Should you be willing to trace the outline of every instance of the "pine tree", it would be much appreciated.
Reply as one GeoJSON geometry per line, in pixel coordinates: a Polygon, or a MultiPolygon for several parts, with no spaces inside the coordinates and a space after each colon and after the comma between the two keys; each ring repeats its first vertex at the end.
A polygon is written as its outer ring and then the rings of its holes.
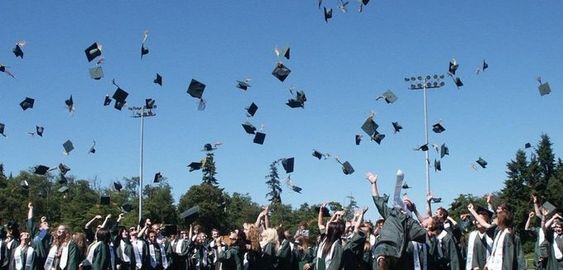
{"type": "Polygon", "coordinates": [[[202,183],[207,184],[214,186],[218,186],[218,181],[216,177],[215,176],[217,173],[214,160],[214,153],[212,152],[208,152],[203,164],[202,173],[203,171],[202,183]]]}
{"type": "Polygon", "coordinates": [[[536,152],[536,158],[534,158],[532,164],[533,164],[532,175],[534,178],[533,182],[535,182],[533,188],[542,198],[546,198],[548,194],[548,184],[550,179],[554,176],[555,172],[555,159],[552,148],[552,144],[548,135],[542,134],[540,141],[538,144],[536,152]]]}
{"type": "Polygon", "coordinates": [[[269,174],[264,177],[267,179],[266,184],[267,185],[270,192],[267,193],[266,196],[272,204],[281,204],[281,194],[282,190],[277,167],[278,161],[275,161],[270,164],[270,170],[269,174]]]}
{"type": "Polygon", "coordinates": [[[353,217],[358,207],[357,202],[352,194],[348,195],[350,196],[346,196],[346,197],[349,201],[348,205],[345,208],[345,216],[346,220],[351,220],[353,217]]]}
{"type": "Polygon", "coordinates": [[[530,189],[526,184],[530,176],[529,169],[529,165],[524,151],[518,150],[514,159],[507,163],[507,178],[505,181],[505,186],[501,192],[501,200],[509,205],[513,209],[514,223],[514,228],[518,230],[523,229],[526,220],[530,205],[529,200],[531,194],[530,189]]]}

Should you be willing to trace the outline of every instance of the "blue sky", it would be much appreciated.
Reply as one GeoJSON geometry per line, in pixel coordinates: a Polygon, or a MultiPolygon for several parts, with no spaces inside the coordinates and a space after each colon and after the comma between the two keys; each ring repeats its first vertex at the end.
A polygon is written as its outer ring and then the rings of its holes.
{"type": "Polygon", "coordinates": [[[326,24],[314,1],[68,1],[64,3],[21,1],[3,1],[0,6],[3,25],[0,29],[0,62],[10,68],[16,79],[0,74],[0,122],[6,124],[7,138],[0,137],[0,159],[7,171],[15,174],[37,164],[56,165],[61,161],[72,168],[71,174],[81,178],[100,180],[105,185],[122,178],[138,175],[139,120],[131,118],[128,110],[119,111],[102,105],[104,95],[114,93],[113,79],[129,93],[128,105],[141,105],[145,98],[155,98],[158,106],[157,116],[145,121],[145,179],[150,180],[158,170],[167,177],[177,200],[191,185],[200,183],[201,172],[188,172],[186,165],[203,157],[202,146],[209,142],[224,142],[215,155],[220,185],[230,192],[249,193],[257,202],[266,203],[264,177],[272,160],[295,156],[294,183],[304,189],[301,195],[284,188],[283,201],[295,205],[333,200],[345,203],[347,195],[353,194],[361,205],[372,206],[364,173],[370,170],[379,174],[381,190],[391,194],[396,170],[402,169],[410,186],[409,194],[421,205],[424,197],[424,153],[411,150],[424,142],[422,92],[409,90],[404,76],[446,73],[449,60],[455,56],[460,66],[457,72],[466,85],[458,91],[450,79],[442,89],[429,91],[429,124],[442,120],[447,130],[440,134],[430,133],[430,142],[449,145],[451,155],[442,160],[442,173],[431,172],[432,190],[448,204],[460,193],[482,194],[500,189],[505,178],[506,164],[526,142],[536,143],[543,132],[551,136],[556,154],[562,152],[561,101],[562,39],[561,1],[371,1],[361,14],[357,12],[357,2],[351,1],[348,13],[339,12],[335,1],[325,1],[326,5],[334,8],[334,18],[326,24]],[[105,78],[99,81],[90,79],[84,49],[94,42],[103,44],[105,78]],[[380,131],[387,135],[380,146],[365,139],[359,147],[354,144],[354,135],[362,133],[360,126],[372,110],[380,131]],[[264,145],[256,145],[240,126],[246,119],[244,109],[253,101],[260,107],[251,122],[264,128],[267,137],[264,145]],[[284,83],[270,75],[278,58],[272,52],[275,45],[291,47],[291,59],[283,62],[293,71],[284,83]],[[206,111],[197,111],[197,102],[185,92],[192,77],[205,83],[206,111]],[[319,161],[311,156],[312,149],[335,154],[354,165],[356,172],[346,177],[333,159],[319,161]],[[305,90],[308,99],[304,109],[291,109],[284,104],[290,98],[289,87],[305,90]],[[541,98],[537,89],[536,76],[550,83],[553,93],[541,98]],[[399,98],[395,104],[387,104],[375,98],[388,89],[392,89],[399,98]],[[18,40],[26,40],[24,59],[16,59],[11,51],[18,40]],[[140,60],[140,44],[145,30],[150,32],[146,43],[151,53],[140,60]],[[23,112],[18,104],[27,96],[36,98],[35,108],[23,112]],[[480,155],[490,163],[487,169],[475,171],[470,166],[480,155]],[[245,92],[235,88],[235,81],[251,77],[251,88],[245,92]],[[72,93],[77,110],[71,115],[66,110],[64,102],[72,93]],[[76,148],[69,156],[63,155],[62,143],[72,139],[76,148]],[[44,138],[26,135],[37,126],[45,126],[44,138]],[[490,68],[478,76],[474,72],[485,58],[490,68]],[[158,71],[165,79],[161,88],[151,82],[158,71]],[[392,121],[399,121],[404,128],[399,134],[392,134],[392,121]],[[98,143],[95,156],[87,153],[93,139],[98,143]]]}

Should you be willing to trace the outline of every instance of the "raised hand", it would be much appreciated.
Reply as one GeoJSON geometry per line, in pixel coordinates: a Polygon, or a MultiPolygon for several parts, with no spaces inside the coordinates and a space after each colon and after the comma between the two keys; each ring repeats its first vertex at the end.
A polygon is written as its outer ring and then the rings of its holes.
{"type": "Polygon", "coordinates": [[[367,174],[366,172],[366,177],[368,181],[372,184],[375,184],[377,181],[377,177],[378,177],[375,173],[375,176],[372,172],[368,172],[367,174]]]}

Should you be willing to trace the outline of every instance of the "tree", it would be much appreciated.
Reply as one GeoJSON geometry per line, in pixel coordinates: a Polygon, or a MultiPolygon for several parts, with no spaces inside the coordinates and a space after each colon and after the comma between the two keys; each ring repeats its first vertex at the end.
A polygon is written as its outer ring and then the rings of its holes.
{"type": "Polygon", "coordinates": [[[242,227],[242,223],[254,223],[257,217],[261,210],[260,206],[255,202],[253,202],[249,194],[241,194],[236,192],[230,197],[228,197],[226,204],[226,217],[225,217],[227,229],[229,231],[242,227]]]}
{"type": "Polygon", "coordinates": [[[536,156],[532,158],[531,167],[531,175],[533,178],[531,182],[534,183],[530,186],[543,198],[546,198],[548,191],[548,184],[550,179],[554,176],[555,172],[555,157],[552,148],[552,144],[548,135],[542,134],[536,150],[536,156]]]}
{"type": "Polygon", "coordinates": [[[176,223],[177,219],[176,207],[175,207],[173,198],[171,188],[169,184],[161,181],[158,185],[154,186],[145,185],[145,194],[147,195],[147,199],[144,200],[144,206],[143,215],[146,217],[151,219],[151,221],[157,221],[163,223],[176,223]]]}
{"type": "MultiPolygon", "coordinates": [[[[215,186],[204,183],[197,185],[193,185],[180,199],[178,206],[178,214],[192,207],[198,206],[200,210],[198,219],[195,222],[199,224],[206,230],[210,230],[214,228],[218,229],[222,232],[226,232],[225,210],[224,207],[226,199],[225,200],[225,195],[222,190],[215,186]]],[[[181,220],[178,224],[187,228],[190,224],[185,224],[181,220]]]]}
{"type": "Polygon", "coordinates": [[[266,196],[271,203],[273,205],[277,204],[281,204],[281,194],[282,190],[277,167],[278,161],[275,161],[270,164],[270,170],[269,174],[264,177],[267,179],[266,184],[267,185],[269,190],[270,190],[266,195],[266,196]]]}
{"type": "Polygon", "coordinates": [[[358,207],[357,202],[352,194],[348,195],[350,196],[346,196],[346,197],[349,201],[348,205],[344,208],[345,212],[345,217],[347,220],[351,220],[353,218],[354,214],[358,207]]]}
{"type": "Polygon", "coordinates": [[[204,159],[202,171],[203,173],[202,182],[206,184],[216,186],[218,185],[218,181],[215,176],[217,174],[214,159],[214,153],[210,151],[207,154],[206,158],[204,159]]]}
{"type": "Polygon", "coordinates": [[[531,195],[531,192],[529,188],[525,183],[527,183],[530,176],[529,165],[524,151],[518,150],[516,154],[515,159],[507,163],[507,178],[505,181],[505,186],[501,191],[501,200],[513,208],[514,228],[517,230],[522,230],[524,226],[530,208],[529,199],[531,195]]]}
{"type": "Polygon", "coordinates": [[[554,175],[553,176],[549,178],[548,182],[546,195],[547,195],[546,199],[549,201],[554,202],[559,202],[559,203],[563,202],[563,163],[561,159],[558,159],[554,175]]]}
{"type": "Polygon", "coordinates": [[[472,194],[459,194],[453,201],[450,206],[448,210],[451,217],[457,220],[459,219],[461,214],[465,214],[468,213],[467,206],[471,203],[477,206],[487,207],[486,201],[484,197],[479,197],[472,194]]]}

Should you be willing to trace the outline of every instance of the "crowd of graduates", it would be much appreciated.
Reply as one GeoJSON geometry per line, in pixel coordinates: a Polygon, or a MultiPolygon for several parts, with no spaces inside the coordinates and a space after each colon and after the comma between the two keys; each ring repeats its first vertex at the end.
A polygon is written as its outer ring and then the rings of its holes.
{"type": "Polygon", "coordinates": [[[169,224],[154,224],[148,219],[136,226],[127,227],[122,224],[123,214],[114,219],[109,215],[104,218],[99,215],[86,222],[83,231],[73,233],[64,225],[59,225],[55,228],[50,227],[48,217],[42,216],[37,223],[32,202],[28,203],[28,213],[25,228],[20,228],[17,222],[11,221],[0,229],[0,270],[75,270],[79,269],[108,270],[129,270],[146,269],[150,270],[269,269],[273,270],[344,269],[406,269],[410,270],[475,269],[505,270],[514,269],[563,269],[563,214],[557,209],[542,207],[539,196],[533,195],[533,205],[525,229],[537,235],[533,266],[526,264],[519,235],[513,228],[512,209],[505,204],[499,204],[494,209],[491,197],[487,198],[487,208],[468,204],[468,212],[456,219],[450,216],[445,208],[439,208],[432,212],[432,196],[427,196],[426,213],[420,213],[412,200],[405,196],[393,199],[392,206],[388,205],[388,196],[379,194],[376,175],[367,173],[375,206],[382,218],[374,222],[364,221],[364,215],[369,208],[358,209],[348,221],[344,211],[335,211],[331,216],[324,203],[319,209],[317,223],[320,233],[319,237],[312,237],[305,222],[293,233],[280,225],[270,224],[268,207],[263,208],[254,223],[240,224],[240,228],[222,236],[216,228],[208,228],[209,235],[196,223],[191,223],[186,230],[180,230],[178,226],[169,224]],[[538,228],[532,229],[536,217],[542,219],[538,228]]]}

